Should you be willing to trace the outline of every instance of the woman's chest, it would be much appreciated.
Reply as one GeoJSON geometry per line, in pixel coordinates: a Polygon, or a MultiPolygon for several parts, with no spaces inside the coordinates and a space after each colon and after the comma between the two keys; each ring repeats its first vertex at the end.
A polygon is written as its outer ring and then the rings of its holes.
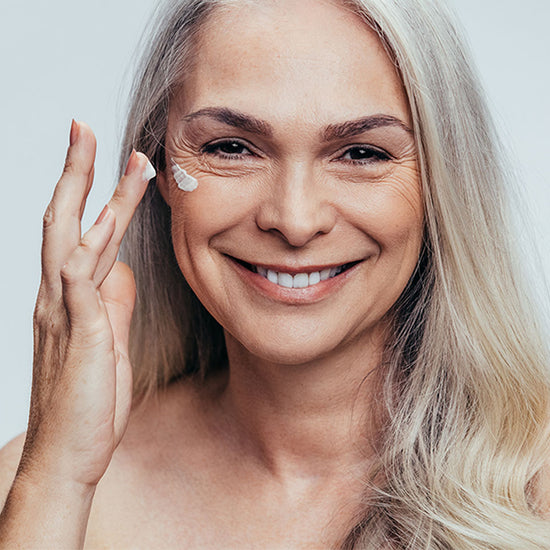
{"type": "Polygon", "coordinates": [[[115,484],[99,487],[90,518],[85,548],[148,549],[238,549],[257,548],[278,550],[334,548],[345,533],[344,527],[348,522],[350,510],[345,505],[335,502],[334,495],[324,494],[321,487],[317,496],[286,498],[277,491],[268,493],[252,485],[239,487],[228,479],[224,484],[218,479],[210,483],[200,479],[164,481],[120,479],[115,484]]]}

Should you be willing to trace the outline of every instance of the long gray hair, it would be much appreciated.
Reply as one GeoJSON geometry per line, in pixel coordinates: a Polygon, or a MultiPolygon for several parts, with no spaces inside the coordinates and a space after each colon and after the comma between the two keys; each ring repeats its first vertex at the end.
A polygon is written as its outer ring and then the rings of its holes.
{"type": "MultiPolygon", "coordinates": [[[[383,411],[376,411],[380,420],[381,442],[376,455],[380,458],[365,486],[364,513],[342,545],[350,549],[550,549],[550,524],[542,519],[542,501],[538,489],[545,458],[549,457],[550,379],[547,350],[521,287],[510,240],[506,184],[509,179],[473,65],[448,8],[439,0],[341,0],[377,32],[401,74],[412,112],[425,206],[425,241],[416,270],[395,307],[394,334],[383,365],[383,411]]],[[[185,375],[203,379],[214,370],[228,367],[222,328],[201,305],[184,280],[172,249],[170,215],[153,179],[124,239],[121,258],[134,270],[138,294],[131,334],[131,354],[135,372],[135,395],[141,398],[185,375]]],[[[121,157],[121,170],[133,147],[149,155],[158,170],[165,170],[164,143],[170,99],[192,68],[190,61],[195,38],[214,9],[241,2],[258,3],[274,0],[171,0],[161,4],[135,83],[121,157]]]]}

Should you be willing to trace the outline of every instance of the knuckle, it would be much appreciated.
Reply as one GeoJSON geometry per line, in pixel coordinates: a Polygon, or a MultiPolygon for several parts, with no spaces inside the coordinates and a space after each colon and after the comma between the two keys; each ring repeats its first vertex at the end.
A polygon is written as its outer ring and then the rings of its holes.
{"type": "Polygon", "coordinates": [[[89,272],[94,261],[100,254],[97,244],[91,237],[84,236],[81,240],[77,248],[62,267],[60,271],[61,281],[66,284],[73,284],[77,281],[90,276],[89,272]]]}
{"type": "Polygon", "coordinates": [[[95,253],[96,251],[95,243],[90,239],[90,237],[85,235],[81,240],[79,245],[82,250],[86,253],[95,253]]]}
{"type": "Polygon", "coordinates": [[[95,239],[93,239],[88,236],[84,236],[81,241],[79,245],[80,253],[84,255],[87,259],[88,264],[97,262],[101,254],[101,250],[100,243],[95,239]]]}
{"type": "Polygon", "coordinates": [[[125,199],[128,195],[128,191],[126,187],[124,186],[120,186],[119,184],[115,190],[111,198],[111,201],[113,205],[119,205],[124,202],[125,199]]]}
{"type": "Polygon", "coordinates": [[[36,305],[33,314],[33,320],[36,325],[42,325],[46,322],[49,317],[49,311],[47,307],[43,303],[39,301],[36,305]]]}
{"type": "Polygon", "coordinates": [[[34,310],[33,316],[34,326],[44,328],[49,330],[64,325],[64,318],[62,310],[59,306],[49,303],[46,304],[38,301],[34,310]]]}
{"type": "Polygon", "coordinates": [[[75,261],[69,260],[61,267],[60,274],[61,278],[64,283],[69,284],[73,283],[79,279],[80,274],[80,270],[78,265],[75,261]]]}
{"type": "Polygon", "coordinates": [[[47,230],[49,228],[55,223],[56,216],[55,209],[52,203],[50,203],[47,208],[43,216],[43,229],[47,230]]]}
{"type": "Polygon", "coordinates": [[[63,170],[63,174],[66,174],[74,172],[75,164],[73,160],[71,159],[69,155],[67,155],[64,165],[63,170]]]}

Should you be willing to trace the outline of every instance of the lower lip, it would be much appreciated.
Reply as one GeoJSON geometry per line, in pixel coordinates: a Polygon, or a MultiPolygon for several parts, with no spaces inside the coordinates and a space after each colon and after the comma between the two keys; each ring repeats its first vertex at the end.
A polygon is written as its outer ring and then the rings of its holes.
{"type": "Polygon", "coordinates": [[[293,305],[308,304],[319,302],[331,294],[337,292],[354,274],[362,263],[361,261],[347,270],[334,277],[305,288],[287,288],[271,282],[260,274],[252,272],[235,260],[229,257],[229,260],[246,284],[255,288],[266,297],[275,301],[293,305]]]}

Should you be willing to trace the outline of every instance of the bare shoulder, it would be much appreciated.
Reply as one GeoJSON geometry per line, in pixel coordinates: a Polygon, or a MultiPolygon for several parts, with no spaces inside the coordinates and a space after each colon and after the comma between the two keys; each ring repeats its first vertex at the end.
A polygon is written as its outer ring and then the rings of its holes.
{"type": "Polygon", "coordinates": [[[102,548],[106,546],[119,548],[134,547],[159,548],[158,541],[163,540],[163,547],[179,547],[176,539],[173,545],[167,544],[167,537],[183,536],[180,531],[188,526],[180,517],[195,518],[197,470],[203,470],[210,453],[206,447],[204,424],[201,415],[204,403],[198,390],[190,384],[178,383],[135,409],[132,413],[126,433],[115,453],[107,471],[98,486],[92,507],[86,540],[86,548],[102,548]],[[150,520],[151,516],[156,518],[155,523],[150,520]]]}
{"type": "Polygon", "coordinates": [[[22,453],[25,440],[25,434],[23,433],[12,440],[1,449],[0,450],[0,511],[3,507],[15,477],[22,453]]]}

